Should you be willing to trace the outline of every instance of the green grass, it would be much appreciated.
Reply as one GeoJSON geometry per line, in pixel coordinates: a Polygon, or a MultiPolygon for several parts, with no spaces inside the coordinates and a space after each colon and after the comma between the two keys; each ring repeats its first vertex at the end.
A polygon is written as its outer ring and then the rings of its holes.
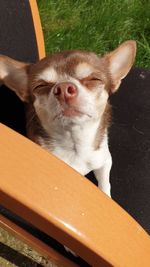
{"type": "Polygon", "coordinates": [[[136,62],[136,65],[142,67],[150,67],[150,0],[73,0],[37,0],[40,12],[44,34],[47,54],[50,53],[62,50],[73,49],[82,49],[91,50],[96,52],[102,54],[113,49],[122,42],[129,39],[133,39],[137,41],[138,46],[138,50],[136,62]]]}

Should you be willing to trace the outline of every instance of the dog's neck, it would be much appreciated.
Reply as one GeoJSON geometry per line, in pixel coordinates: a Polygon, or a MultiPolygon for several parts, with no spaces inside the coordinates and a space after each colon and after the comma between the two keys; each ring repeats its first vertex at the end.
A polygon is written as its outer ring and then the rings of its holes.
{"type": "Polygon", "coordinates": [[[54,154],[57,147],[68,150],[73,150],[77,153],[85,153],[85,149],[97,150],[100,146],[103,141],[103,139],[107,132],[108,127],[109,127],[111,111],[110,105],[108,103],[103,114],[98,120],[93,121],[88,121],[83,124],[74,124],[66,125],[63,127],[55,122],[58,125],[51,125],[49,132],[43,127],[40,121],[35,112],[34,108],[31,104],[27,106],[27,110],[26,114],[27,118],[27,134],[30,139],[43,147],[54,154]]]}

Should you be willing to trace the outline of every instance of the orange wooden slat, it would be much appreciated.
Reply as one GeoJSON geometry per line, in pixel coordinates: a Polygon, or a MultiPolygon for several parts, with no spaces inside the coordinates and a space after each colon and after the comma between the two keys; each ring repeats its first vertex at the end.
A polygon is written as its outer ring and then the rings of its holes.
{"type": "Polygon", "coordinates": [[[93,266],[115,266],[134,267],[149,266],[150,260],[150,239],[148,235],[139,224],[134,221],[119,205],[109,198],[90,182],[64,163],[29,140],[1,124],[0,127],[0,203],[28,221],[46,233],[70,248],[93,266]]]}
{"type": "Polygon", "coordinates": [[[45,47],[43,34],[40,18],[37,4],[36,0],[29,0],[29,2],[31,10],[32,16],[34,27],[36,38],[37,47],[39,56],[39,59],[43,59],[41,58],[45,57],[45,47]]]}

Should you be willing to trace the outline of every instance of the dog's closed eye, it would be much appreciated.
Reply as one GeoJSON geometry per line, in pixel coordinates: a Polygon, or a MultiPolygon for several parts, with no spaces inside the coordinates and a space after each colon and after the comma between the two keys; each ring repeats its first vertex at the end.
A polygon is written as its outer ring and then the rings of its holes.
{"type": "Polygon", "coordinates": [[[98,87],[103,84],[102,78],[101,80],[99,77],[94,76],[90,76],[88,77],[87,77],[81,80],[81,83],[89,89],[92,89],[93,87],[93,89],[98,87]]]}
{"type": "Polygon", "coordinates": [[[54,85],[54,83],[43,83],[39,84],[35,86],[34,87],[32,90],[32,91],[34,95],[38,95],[49,94],[49,93],[54,85]]]}

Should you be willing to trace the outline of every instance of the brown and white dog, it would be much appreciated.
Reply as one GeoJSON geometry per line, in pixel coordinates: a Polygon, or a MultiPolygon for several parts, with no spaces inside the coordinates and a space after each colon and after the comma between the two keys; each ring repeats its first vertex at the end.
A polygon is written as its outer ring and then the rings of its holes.
{"type": "Polygon", "coordinates": [[[133,64],[136,52],[136,45],[135,41],[126,41],[115,50],[101,57],[92,52],[80,51],[66,51],[50,55],[35,64],[30,64],[19,62],[5,56],[0,56],[0,80],[17,94],[21,100],[27,103],[27,132],[29,138],[65,162],[84,176],[92,170],[93,170],[98,181],[98,185],[100,189],[110,196],[110,188],[109,177],[112,161],[108,146],[108,140],[107,133],[110,120],[110,114],[111,110],[108,101],[109,95],[115,92],[118,88],[122,79],[126,76],[133,64]]]}

